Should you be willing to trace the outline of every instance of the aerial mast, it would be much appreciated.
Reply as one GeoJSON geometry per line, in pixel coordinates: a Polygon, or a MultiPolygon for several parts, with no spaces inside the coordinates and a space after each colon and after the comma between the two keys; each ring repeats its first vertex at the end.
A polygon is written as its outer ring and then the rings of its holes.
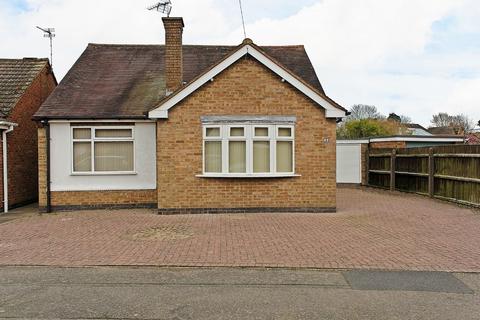
{"type": "Polygon", "coordinates": [[[55,29],[53,28],[44,28],[37,26],[38,29],[44,32],[44,36],[45,38],[49,38],[50,42],[50,63],[53,69],[53,39],[55,36],[55,29]]]}

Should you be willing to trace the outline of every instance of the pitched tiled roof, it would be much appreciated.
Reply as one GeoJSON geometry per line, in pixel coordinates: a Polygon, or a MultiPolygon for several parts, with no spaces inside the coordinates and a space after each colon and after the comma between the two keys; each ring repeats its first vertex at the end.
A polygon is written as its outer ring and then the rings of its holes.
{"type": "Polygon", "coordinates": [[[454,135],[456,134],[455,129],[456,128],[450,127],[432,127],[428,129],[429,132],[434,135],[454,135]]]}
{"type": "Polygon", "coordinates": [[[39,73],[43,70],[48,63],[48,59],[25,58],[23,59],[0,59],[0,117],[8,117],[11,111],[39,73]]]}
{"type": "MultiPolygon", "coordinates": [[[[164,59],[165,47],[161,45],[110,45],[90,44],[59,85],[34,116],[38,119],[47,118],[87,119],[92,118],[141,118],[165,97],[165,80],[164,59]]],[[[291,71],[320,92],[324,93],[310,60],[303,46],[268,46],[260,48],[291,71]]],[[[217,46],[183,45],[183,63],[184,81],[189,82],[215,64],[238,47],[234,46],[217,46]]]]}
{"type": "Polygon", "coordinates": [[[409,123],[405,124],[406,127],[412,129],[421,129],[427,131],[428,131],[427,129],[419,124],[413,123],[409,123]]]}

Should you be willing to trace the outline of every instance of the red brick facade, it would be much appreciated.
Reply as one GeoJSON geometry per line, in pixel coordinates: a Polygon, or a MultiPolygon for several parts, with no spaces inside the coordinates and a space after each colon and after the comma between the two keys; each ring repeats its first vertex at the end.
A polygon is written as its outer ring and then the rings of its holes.
{"type": "MultiPolygon", "coordinates": [[[[9,207],[13,207],[37,201],[38,195],[38,182],[37,124],[32,119],[33,115],[54,89],[56,86],[56,81],[48,65],[39,74],[31,84],[15,106],[7,120],[19,125],[14,130],[7,135],[8,170],[9,194],[8,192],[9,203],[9,207]]],[[[1,189],[3,201],[3,185],[1,189]]],[[[3,164],[1,170],[3,174],[3,164]]]]}

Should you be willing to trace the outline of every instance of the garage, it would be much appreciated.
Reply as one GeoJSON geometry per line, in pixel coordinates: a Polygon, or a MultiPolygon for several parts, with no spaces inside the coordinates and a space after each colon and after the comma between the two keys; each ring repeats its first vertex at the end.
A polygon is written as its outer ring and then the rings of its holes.
{"type": "Polygon", "coordinates": [[[337,183],[344,184],[362,184],[362,144],[368,144],[368,140],[337,140],[337,183]]]}

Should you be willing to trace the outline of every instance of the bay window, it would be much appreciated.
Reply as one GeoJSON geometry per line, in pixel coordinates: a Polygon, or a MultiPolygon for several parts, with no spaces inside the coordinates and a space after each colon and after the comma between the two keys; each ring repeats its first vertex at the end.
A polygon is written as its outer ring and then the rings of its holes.
{"type": "Polygon", "coordinates": [[[223,122],[214,120],[225,120],[226,117],[205,117],[208,121],[203,122],[203,176],[222,177],[266,177],[293,176],[295,172],[294,163],[294,125],[293,121],[277,123],[272,123],[276,118],[289,119],[294,117],[265,117],[267,121],[255,117],[256,121],[233,121],[223,122]]]}
{"type": "Polygon", "coordinates": [[[72,174],[117,174],[134,173],[135,169],[134,162],[134,128],[125,126],[119,127],[105,127],[72,127],[72,174]]]}

